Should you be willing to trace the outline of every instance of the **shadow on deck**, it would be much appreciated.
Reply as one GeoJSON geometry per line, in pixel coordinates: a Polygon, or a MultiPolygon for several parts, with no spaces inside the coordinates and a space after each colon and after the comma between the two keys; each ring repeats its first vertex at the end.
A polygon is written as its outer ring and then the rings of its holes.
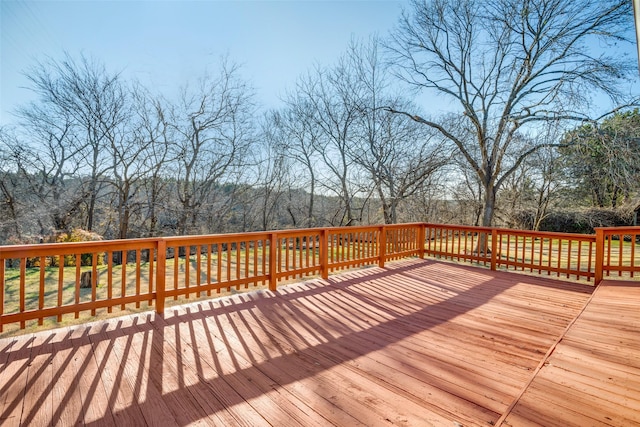
{"type": "Polygon", "coordinates": [[[168,309],[164,317],[148,313],[0,340],[0,423],[10,425],[84,424],[89,425],[182,425],[197,423],[209,425],[447,425],[586,425],[622,425],[636,423],[640,396],[638,321],[639,287],[608,282],[596,291],[590,286],[425,260],[394,262],[385,269],[371,268],[279,288],[277,293],[262,291],[168,309]],[[629,350],[613,361],[607,353],[623,346],[629,350]],[[590,331],[603,339],[590,348],[590,331]],[[613,336],[623,340],[615,345],[606,340],[613,336]],[[635,295],[632,302],[625,297],[624,289],[635,295]],[[609,405],[617,396],[624,403],[609,405]],[[600,372],[608,376],[603,387],[600,372]],[[591,358],[582,353],[598,350],[591,358]],[[612,325],[610,309],[617,314],[612,325]]]}

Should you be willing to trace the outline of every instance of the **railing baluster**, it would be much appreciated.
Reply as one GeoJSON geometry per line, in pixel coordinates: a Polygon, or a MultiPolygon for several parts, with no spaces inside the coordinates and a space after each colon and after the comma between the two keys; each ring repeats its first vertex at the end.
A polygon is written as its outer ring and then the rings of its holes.
{"type": "MultiPolygon", "coordinates": [[[[39,280],[40,278],[39,286],[38,309],[43,311],[44,306],[45,284],[45,257],[40,255],[39,262],[39,266],[40,272],[39,280]]],[[[38,317],[38,325],[43,325],[43,317],[38,317]]]]}
{"type": "MultiPolygon", "coordinates": [[[[223,281],[222,276],[222,247],[220,243],[216,243],[216,271],[217,275],[216,278],[216,282],[219,284],[223,281]]],[[[219,286],[217,289],[217,293],[221,293],[221,289],[219,286]]]]}
{"type": "Polygon", "coordinates": [[[560,271],[562,256],[562,238],[560,238],[559,240],[558,238],[558,243],[557,258],[558,256],[557,265],[557,269],[556,274],[557,272],[557,277],[560,277],[560,271]]]}
{"type": "MultiPolygon", "coordinates": [[[[75,304],[78,305],[80,301],[80,293],[81,271],[81,255],[76,253],[75,258],[76,273],[75,282],[75,304]]],[[[79,319],[79,312],[77,309],[75,312],[75,319],[79,319]]]]}
{"type": "MultiPolygon", "coordinates": [[[[611,256],[611,244],[612,238],[611,240],[611,235],[607,235],[605,238],[607,249],[607,254],[606,261],[605,265],[608,267],[612,267],[611,256]]],[[[611,275],[610,274],[610,268],[607,268],[606,273],[607,276],[611,275]]]]}
{"type": "MultiPolygon", "coordinates": [[[[572,249],[571,251],[572,241],[568,239],[567,258],[566,256],[567,262],[567,267],[566,265],[567,270],[570,270],[571,266],[572,249]]],[[[570,276],[570,275],[567,271],[566,276],[568,279],[570,276]]]]}
{"type": "Polygon", "coordinates": [[[148,262],[148,289],[149,297],[148,304],[149,306],[153,305],[153,299],[152,295],[154,291],[153,283],[154,279],[154,249],[149,247],[147,256],[148,262]]]}
{"type": "Polygon", "coordinates": [[[4,258],[0,258],[0,332],[3,332],[3,327],[4,323],[3,320],[5,300],[5,265],[6,261],[4,258]]]}
{"type": "MultiPolygon", "coordinates": [[[[623,266],[623,256],[624,238],[624,234],[620,234],[619,237],[619,251],[618,262],[618,266],[621,267],[623,266]]],[[[622,269],[618,269],[618,276],[621,277],[622,275],[622,269]]]]}
{"type": "MultiPolygon", "coordinates": [[[[583,241],[578,241],[577,263],[576,270],[579,272],[581,271],[581,263],[582,255],[583,241]]],[[[576,279],[580,279],[580,273],[579,273],[576,275],[576,279]]]]}
{"type": "MultiPolygon", "coordinates": [[[[25,298],[26,276],[26,257],[22,257],[24,258],[20,258],[20,269],[19,292],[19,307],[20,313],[24,313],[26,308],[25,305],[25,298]]],[[[20,325],[21,329],[25,329],[25,321],[21,319],[20,325]]]]}
{"type": "Polygon", "coordinates": [[[190,268],[191,246],[187,244],[184,247],[185,252],[184,261],[184,286],[186,290],[185,296],[188,300],[190,297],[190,268]]]}
{"type": "MultiPolygon", "coordinates": [[[[247,240],[247,241],[243,242],[245,243],[245,247],[244,252],[245,257],[244,273],[243,278],[247,278],[251,277],[250,270],[250,265],[249,261],[250,257],[250,250],[251,244],[252,242],[247,240]]],[[[249,282],[245,282],[245,289],[247,289],[249,285],[249,282]]]]}
{"type": "Polygon", "coordinates": [[[381,226],[378,231],[379,235],[379,239],[378,250],[379,261],[378,265],[380,268],[384,268],[386,259],[386,244],[387,246],[386,237],[386,226],[381,226]]]}
{"type": "MultiPolygon", "coordinates": [[[[241,274],[241,244],[237,242],[235,244],[235,254],[236,254],[235,258],[236,264],[235,275],[235,279],[240,279],[241,274]]],[[[236,286],[236,290],[240,290],[240,285],[239,282],[236,286]]]]}
{"type": "MultiPolygon", "coordinates": [[[[588,261],[587,272],[590,273],[592,272],[592,262],[593,246],[593,242],[589,242],[588,251],[588,261]]],[[[590,276],[588,275],[587,274],[587,278],[588,282],[590,280],[590,276]]],[[[595,270],[594,273],[595,275],[595,270]]]]}
{"type": "MultiPolygon", "coordinates": [[[[95,251],[92,256],[91,291],[91,303],[95,303],[97,296],[97,286],[99,282],[98,280],[97,265],[97,254],[95,251]]],[[[91,313],[92,317],[96,315],[96,309],[92,308],[91,313]]]]}
{"type": "Polygon", "coordinates": [[[277,247],[278,246],[278,238],[275,232],[271,234],[270,245],[270,253],[269,272],[270,276],[269,281],[269,289],[275,292],[277,288],[277,271],[276,264],[278,260],[278,253],[280,252],[277,247]]]}
{"type": "MultiPolygon", "coordinates": [[[[112,275],[113,271],[113,251],[106,251],[107,261],[107,297],[108,301],[113,299],[113,279],[112,275]]],[[[107,313],[112,313],[112,307],[110,304],[107,308],[107,313]]]]}
{"type": "Polygon", "coordinates": [[[541,274],[541,268],[543,260],[543,247],[544,239],[540,238],[539,241],[539,258],[538,263],[537,263],[539,267],[538,270],[538,274],[541,274]]]}
{"type": "MultiPolygon", "coordinates": [[[[127,271],[128,251],[126,250],[122,250],[121,255],[121,297],[125,297],[127,293],[127,287],[128,283],[126,269],[127,271]]],[[[121,310],[125,310],[125,305],[124,302],[121,306],[121,310]]],[[[175,270],[177,274],[178,269],[176,268],[175,270]]],[[[177,279],[176,277],[175,283],[177,283],[177,279]]]]}
{"type": "MultiPolygon", "coordinates": [[[[64,274],[64,256],[59,254],[58,259],[59,268],[58,273],[58,293],[57,306],[58,308],[62,307],[63,299],[64,274]]],[[[58,323],[62,321],[62,314],[58,314],[57,319],[58,323]]]]}
{"type": "Polygon", "coordinates": [[[156,311],[159,315],[164,313],[165,300],[166,282],[166,242],[161,238],[157,243],[157,250],[156,254],[157,260],[157,266],[156,293],[157,296],[156,301],[156,311]]]}
{"type": "MultiPolygon", "coordinates": [[[[226,245],[225,257],[226,263],[226,279],[229,283],[232,279],[231,270],[232,264],[232,242],[227,242],[226,245]]],[[[231,286],[227,286],[227,291],[230,292],[231,290],[231,286]]]]}
{"type": "MultiPolygon", "coordinates": [[[[196,273],[196,279],[195,284],[196,288],[200,288],[201,284],[201,249],[202,251],[201,245],[196,245],[196,270],[195,275],[196,273]]],[[[196,294],[196,298],[198,298],[202,295],[200,291],[199,290],[196,294]]]]}
{"type": "Polygon", "coordinates": [[[634,277],[635,259],[635,248],[636,244],[637,234],[633,233],[630,237],[631,239],[630,243],[631,249],[630,261],[629,265],[631,269],[630,272],[630,277],[632,278],[634,277]]]}

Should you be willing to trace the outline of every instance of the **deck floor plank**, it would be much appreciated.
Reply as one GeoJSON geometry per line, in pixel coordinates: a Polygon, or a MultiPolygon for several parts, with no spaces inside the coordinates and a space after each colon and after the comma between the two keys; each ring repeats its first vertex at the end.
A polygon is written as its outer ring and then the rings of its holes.
{"type": "MultiPolygon", "coordinates": [[[[169,324],[161,316],[155,316],[152,324],[154,336],[158,338],[153,340],[157,368],[153,377],[158,387],[163,387],[163,391],[166,395],[164,399],[176,399],[181,394],[189,393],[208,414],[216,419],[215,425],[236,425],[240,426],[249,425],[261,426],[265,423],[264,419],[247,404],[240,405],[237,392],[224,382],[216,381],[214,388],[210,383],[216,379],[217,373],[206,372],[199,375],[193,370],[186,368],[198,364],[190,353],[183,351],[183,346],[178,326],[169,324]],[[187,388],[176,381],[177,377],[182,377],[184,382],[193,385],[187,388]],[[236,416],[237,409],[241,409],[245,419],[236,416]],[[227,410],[237,404],[236,411],[227,410]]],[[[187,413],[193,417],[196,415],[187,413]]]]}
{"type": "Polygon", "coordinates": [[[322,426],[364,425],[435,426],[489,426],[504,418],[504,426],[640,425],[640,329],[640,286],[606,280],[590,300],[592,286],[426,260],[415,259],[389,263],[386,269],[372,268],[351,271],[319,280],[279,287],[278,292],[260,291],[168,308],[163,316],[150,312],[12,338],[0,339],[0,423],[8,425],[221,425],[258,426],[279,425],[322,426]]]}
{"type": "Polygon", "coordinates": [[[232,342],[226,341],[225,345],[229,351],[222,351],[216,354],[216,362],[223,368],[225,381],[240,394],[245,401],[271,425],[297,425],[301,426],[308,425],[318,425],[318,417],[314,417],[306,404],[280,386],[270,377],[254,367],[251,362],[244,358],[242,348],[234,347],[232,342]]]}
{"type": "Polygon", "coordinates": [[[66,342],[59,342],[58,354],[62,349],[71,350],[73,360],[71,365],[72,371],[66,374],[73,376],[71,385],[67,388],[63,382],[57,387],[64,403],[55,410],[54,419],[75,418],[74,425],[107,426],[116,424],[109,404],[110,400],[103,379],[102,373],[110,359],[105,358],[99,364],[95,354],[92,342],[89,336],[91,332],[95,327],[90,324],[84,327],[69,328],[70,339],[66,342]],[[79,404],[80,410],[76,409],[79,404]]]}
{"type": "Polygon", "coordinates": [[[16,339],[7,356],[7,362],[0,371],[0,425],[16,426],[20,424],[25,395],[28,391],[28,372],[31,354],[32,344],[36,339],[33,334],[29,334],[16,339]]]}
{"type": "MultiPolygon", "coordinates": [[[[122,362],[123,377],[132,391],[132,396],[145,419],[148,425],[158,425],[171,426],[184,425],[187,420],[182,418],[190,411],[194,411],[194,406],[187,405],[191,399],[181,399],[179,408],[175,408],[162,401],[162,391],[149,379],[154,373],[151,361],[153,357],[152,337],[148,328],[138,329],[137,325],[146,321],[142,316],[122,316],[118,324],[110,324],[106,334],[114,344],[113,352],[122,362]]],[[[201,411],[201,415],[205,416],[207,412],[201,411]]]]}
{"type": "MultiPolygon", "coordinates": [[[[388,328],[383,331],[379,330],[371,331],[367,336],[367,340],[375,339],[378,344],[396,340],[398,344],[391,349],[371,353],[366,356],[360,357],[362,374],[370,374],[377,371],[380,379],[391,375],[391,384],[405,384],[411,382],[407,377],[412,374],[420,379],[420,383],[427,383],[438,387],[431,387],[429,394],[444,390],[448,396],[454,394],[468,402],[474,402],[474,393],[476,399],[484,399],[483,395],[476,394],[478,384],[484,387],[489,383],[480,372],[469,365],[461,367],[451,363],[451,357],[445,362],[441,361],[439,352],[430,352],[430,348],[423,345],[420,341],[417,333],[408,339],[405,332],[397,336],[394,328],[388,328]],[[394,379],[394,374],[402,380],[394,379]],[[397,364],[398,360],[406,363],[397,364]],[[420,365],[424,365],[419,369],[415,368],[420,365]]],[[[355,335],[352,339],[342,342],[337,346],[331,346],[329,351],[333,354],[342,354],[346,360],[355,360],[362,354],[370,353],[365,350],[370,343],[355,335]]],[[[308,315],[313,316],[313,306],[310,306],[308,315]]],[[[454,402],[447,402],[451,406],[455,406],[454,402]]],[[[416,388],[420,389],[419,385],[413,384],[416,388]]],[[[474,412],[467,407],[467,412],[474,412]]],[[[497,374],[495,379],[501,375],[497,374]]]]}
{"type": "MultiPolygon", "coordinates": [[[[286,331],[278,330],[271,330],[270,337],[283,344],[280,348],[291,347],[296,348],[296,365],[306,364],[313,371],[318,371],[313,378],[323,384],[334,385],[330,391],[330,395],[324,397],[333,401],[338,399],[351,403],[350,412],[352,416],[361,417],[364,413],[368,418],[364,419],[358,418],[360,422],[366,425],[371,425],[370,414],[375,413],[379,416],[376,424],[389,419],[411,419],[415,422],[425,422],[423,408],[424,398],[417,402],[410,396],[401,396],[415,402],[418,406],[414,408],[413,414],[401,413],[384,402],[375,408],[368,404],[373,400],[367,389],[383,387],[394,387],[387,381],[382,383],[377,376],[372,375],[373,369],[363,369],[362,364],[372,365],[369,357],[358,357],[363,354],[362,348],[349,352],[346,348],[346,342],[342,342],[338,345],[329,342],[320,347],[309,347],[299,338],[286,336],[286,331]],[[364,378],[368,379],[373,382],[367,388],[357,384],[359,380],[364,378]],[[357,415],[353,409],[354,403],[365,402],[364,412],[359,408],[357,415]],[[360,393],[365,397],[357,398],[352,397],[356,392],[360,393]],[[332,367],[323,373],[322,366],[332,367]],[[345,386],[349,389],[346,393],[345,386]]],[[[439,418],[434,414],[431,418],[431,422],[443,422],[447,419],[439,418]]],[[[343,425],[340,420],[331,416],[330,420],[338,425],[343,425]]],[[[400,406],[408,409],[411,405],[408,401],[400,406]]],[[[384,372],[386,376],[394,374],[387,368],[384,372]]],[[[260,318],[260,314],[255,314],[253,318],[260,318]]],[[[233,313],[232,316],[243,315],[233,313]]],[[[402,381],[408,380],[405,376],[402,381]]],[[[263,341],[268,342],[269,338],[263,341]]],[[[241,322],[232,322],[236,324],[241,322]]]]}
{"type": "Polygon", "coordinates": [[[636,282],[619,282],[607,280],[600,284],[589,303],[561,339],[556,348],[504,420],[504,425],[518,425],[519,416],[534,420],[543,420],[548,426],[587,425],[617,426],[640,425],[640,351],[637,343],[640,338],[640,284],[636,282]],[[637,309],[631,311],[629,302],[635,300],[637,309]]]}
{"type": "MultiPolygon", "coordinates": [[[[130,384],[125,377],[125,370],[122,366],[127,363],[114,349],[121,344],[114,342],[119,338],[108,335],[109,322],[93,324],[88,336],[92,344],[93,354],[97,363],[101,368],[99,374],[106,393],[107,407],[111,412],[116,425],[134,426],[147,424],[130,384]]],[[[92,406],[92,401],[88,399],[85,406],[89,410],[92,406]]],[[[118,318],[115,322],[122,322],[118,318]]]]}
{"type": "Polygon", "coordinates": [[[21,425],[43,425],[49,422],[53,414],[52,398],[53,374],[53,365],[52,360],[54,356],[53,347],[53,342],[61,332],[50,331],[46,334],[35,334],[27,370],[27,389],[32,390],[31,392],[25,394],[24,404],[22,410],[22,414],[20,422],[21,425]]]}
{"type": "MultiPolygon", "coordinates": [[[[273,335],[265,333],[260,324],[251,324],[251,328],[247,329],[245,321],[230,321],[231,313],[227,316],[218,316],[214,319],[207,319],[207,328],[216,348],[224,348],[228,346],[235,349],[234,353],[238,359],[242,359],[242,365],[246,371],[256,369],[266,376],[270,378],[285,390],[295,396],[301,402],[307,402],[304,410],[310,414],[315,412],[317,418],[313,424],[326,424],[328,420],[337,420],[338,425],[348,425],[357,424],[358,420],[351,415],[342,411],[330,401],[323,400],[321,395],[315,394],[316,380],[307,378],[322,372],[317,364],[310,364],[298,359],[293,364],[289,358],[292,354],[284,351],[282,346],[274,340],[273,335]]],[[[329,382],[339,390],[341,384],[329,382]]]]}
{"type": "MultiPolygon", "coordinates": [[[[346,392],[350,396],[352,401],[363,401],[368,407],[368,411],[374,412],[378,413],[381,417],[393,418],[394,409],[389,402],[385,401],[377,402],[377,407],[373,407],[372,402],[378,396],[373,390],[378,389],[379,385],[374,383],[370,383],[365,387],[360,383],[365,379],[360,377],[360,381],[353,381],[346,367],[342,366],[334,360],[316,352],[316,348],[310,348],[298,343],[297,347],[299,350],[296,355],[302,359],[306,359],[308,363],[313,363],[320,367],[324,367],[324,372],[322,372],[322,376],[327,378],[320,381],[338,384],[342,388],[341,392],[346,392]]],[[[399,416],[413,419],[413,423],[423,420],[422,416],[417,414],[421,409],[413,407],[414,413],[409,412],[412,410],[410,402],[404,402],[404,413],[399,416]]],[[[230,323],[236,328],[243,322],[237,318],[236,313],[231,313],[234,321],[230,323]]],[[[231,339],[229,331],[224,330],[223,334],[227,339],[231,339]]],[[[247,338],[240,338],[242,346],[247,346],[243,343],[247,338]]],[[[283,340],[285,344],[290,342],[290,337],[283,340]]],[[[270,338],[265,337],[265,341],[270,338]]]]}
{"type": "Polygon", "coordinates": [[[66,328],[62,328],[59,333],[60,339],[53,343],[53,357],[52,361],[53,377],[51,384],[52,388],[52,401],[53,413],[51,419],[55,421],[56,425],[75,425],[77,420],[83,420],[82,409],[82,400],[78,386],[79,375],[78,377],[73,366],[75,354],[71,346],[64,345],[72,340],[72,332],[66,328]],[[63,412],[61,408],[67,408],[63,412]]]}

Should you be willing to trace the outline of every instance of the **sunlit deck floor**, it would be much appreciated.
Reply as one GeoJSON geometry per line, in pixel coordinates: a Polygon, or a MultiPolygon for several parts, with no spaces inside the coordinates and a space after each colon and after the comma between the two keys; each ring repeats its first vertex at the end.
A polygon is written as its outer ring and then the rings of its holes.
{"type": "Polygon", "coordinates": [[[274,426],[352,425],[451,426],[526,425],[640,425],[640,287],[629,283],[605,282],[591,297],[593,287],[540,278],[425,260],[412,260],[389,264],[387,269],[371,268],[279,288],[277,295],[264,291],[172,308],[162,318],[150,313],[0,340],[0,425],[218,425],[274,426]]]}

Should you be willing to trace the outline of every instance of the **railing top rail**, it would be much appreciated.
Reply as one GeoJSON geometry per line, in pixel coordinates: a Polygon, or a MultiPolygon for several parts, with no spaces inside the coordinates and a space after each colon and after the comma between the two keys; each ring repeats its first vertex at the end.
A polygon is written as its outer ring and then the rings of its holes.
{"type": "Polygon", "coordinates": [[[495,230],[499,233],[516,235],[533,236],[537,237],[541,236],[553,238],[560,238],[574,240],[595,241],[595,235],[591,234],[568,233],[564,232],[533,231],[529,230],[523,230],[502,228],[498,228],[495,230]]]}
{"type": "Polygon", "coordinates": [[[278,233],[281,231],[261,231],[257,232],[235,233],[228,233],[201,235],[189,236],[191,235],[175,236],[166,237],[160,238],[170,245],[179,245],[209,242],[216,243],[218,242],[223,243],[230,241],[246,241],[269,238],[274,233],[278,233]]]}
{"type": "Polygon", "coordinates": [[[606,234],[614,234],[629,233],[640,234],[640,226],[624,226],[622,227],[596,227],[595,230],[601,230],[606,234]]]}
{"type": "MultiPolygon", "coordinates": [[[[444,228],[452,230],[462,230],[482,232],[490,232],[495,229],[498,233],[506,233],[522,235],[557,237],[567,238],[577,240],[595,240],[595,234],[583,234],[524,230],[488,227],[415,222],[417,223],[393,224],[381,224],[364,226],[342,227],[321,227],[297,229],[274,230],[237,233],[227,233],[191,236],[187,235],[165,237],[111,240],[104,240],[85,242],[67,242],[0,246],[0,257],[37,250],[38,252],[47,251],[54,251],[68,253],[74,253],[84,249],[92,250],[96,248],[117,250],[124,246],[129,247],[138,247],[143,245],[152,246],[156,244],[158,240],[164,240],[171,245],[179,242],[200,242],[220,240],[247,240],[270,237],[274,232],[279,235],[319,233],[323,230],[330,232],[352,232],[376,230],[383,226],[387,228],[403,228],[424,226],[434,228],[444,228]]],[[[606,234],[636,233],[640,235],[640,226],[627,226],[623,227],[599,227],[595,230],[601,230],[606,234]]]]}
{"type": "Polygon", "coordinates": [[[118,250],[140,248],[154,248],[157,244],[158,238],[143,238],[141,239],[104,240],[84,242],[69,242],[49,243],[22,245],[14,245],[0,246],[0,258],[18,257],[27,256],[32,253],[34,257],[43,254],[53,254],[57,255],[82,253],[82,251],[91,252],[95,250],[103,251],[112,250],[118,250]]]}
{"type": "Polygon", "coordinates": [[[481,232],[491,232],[493,228],[489,227],[475,226],[459,225],[455,225],[435,223],[423,223],[428,228],[443,228],[455,230],[464,230],[468,231],[469,230],[481,232]]]}
{"type": "Polygon", "coordinates": [[[424,223],[418,222],[414,222],[412,223],[392,224],[381,224],[376,226],[379,227],[383,226],[387,228],[395,228],[416,227],[420,227],[424,225],[424,223]]]}
{"type": "MultiPolygon", "coordinates": [[[[438,228],[445,228],[451,230],[486,232],[490,232],[494,230],[499,233],[508,234],[512,234],[534,236],[558,237],[576,240],[586,240],[588,241],[595,240],[595,235],[591,234],[570,233],[562,232],[536,231],[505,228],[489,227],[476,226],[456,225],[432,223],[425,223],[425,227],[438,228]]],[[[625,230],[619,227],[615,227],[608,229],[612,230],[625,230]]],[[[636,229],[640,234],[640,227],[636,227],[636,229]]]]}

